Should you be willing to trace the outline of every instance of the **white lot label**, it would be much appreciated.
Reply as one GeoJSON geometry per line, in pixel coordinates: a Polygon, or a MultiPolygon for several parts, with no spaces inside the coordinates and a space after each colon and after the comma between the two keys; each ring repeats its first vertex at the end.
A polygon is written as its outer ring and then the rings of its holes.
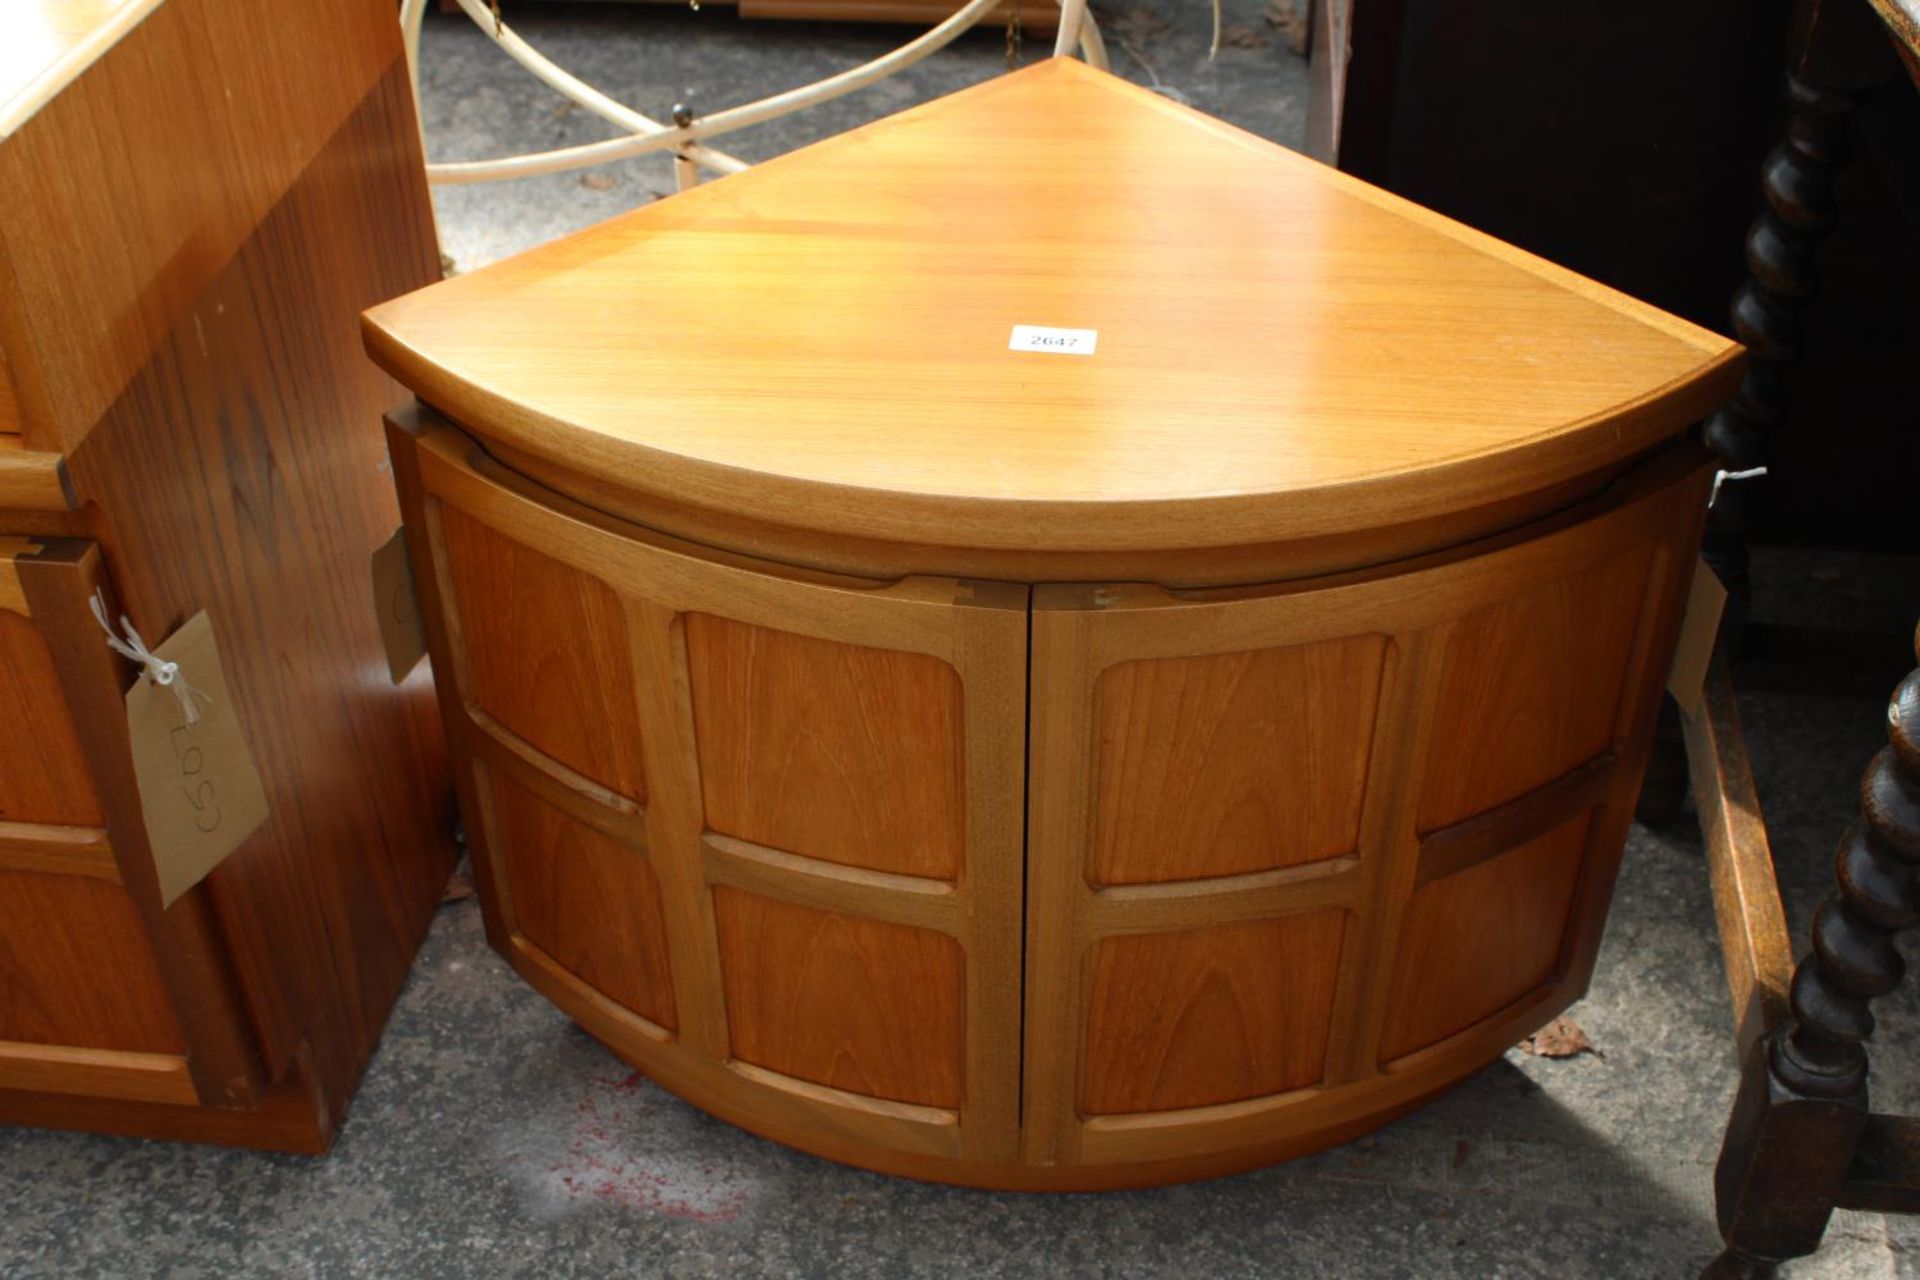
{"type": "Polygon", "coordinates": [[[1098,337],[1098,330],[1017,324],[1013,327],[1009,345],[1009,350],[1090,356],[1095,353],[1098,337]]]}

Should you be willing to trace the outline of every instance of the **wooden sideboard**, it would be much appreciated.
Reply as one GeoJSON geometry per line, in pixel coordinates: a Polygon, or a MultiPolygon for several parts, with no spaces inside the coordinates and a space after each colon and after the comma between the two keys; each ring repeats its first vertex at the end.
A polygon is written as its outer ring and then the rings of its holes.
{"type": "Polygon", "coordinates": [[[375,416],[397,389],[360,357],[354,318],[366,305],[439,276],[415,118],[393,8],[379,0],[273,7],[230,0],[11,5],[0,18],[0,619],[0,1121],[319,1152],[331,1141],[453,863],[445,751],[425,670],[391,685],[372,606],[368,559],[399,522],[375,416]],[[109,650],[87,602],[96,590],[153,644],[205,609],[218,635],[230,698],[271,807],[267,823],[194,889],[163,905],[134,774],[123,696],[136,671],[109,650]]]}
{"type": "Polygon", "coordinates": [[[1738,346],[1077,62],[1052,59],[370,311],[368,350],[427,403],[393,415],[390,437],[491,943],[560,1008],[663,1085],[736,1124],[817,1153],[899,1174],[999,1188],[1102,1188],[1207,1176],[1310,1151],[1375,1127],[1477,1069],[1581,994],[1591,972],[1706,512],[1708,455],[1686,434],[1739,380],[1738,346]],[[1014,325],[1054,326],[1080,353],[1022,347],[1014,325]]]}

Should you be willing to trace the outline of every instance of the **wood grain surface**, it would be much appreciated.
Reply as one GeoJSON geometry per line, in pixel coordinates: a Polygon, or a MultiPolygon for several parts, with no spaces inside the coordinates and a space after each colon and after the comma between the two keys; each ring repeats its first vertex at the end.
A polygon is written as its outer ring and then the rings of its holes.
{"type": "Polygon", "coordinates": [[[786,1075],[863,1095],[934,1107],[956,1109],[962,1101],[964,1020],[963,958],[953,939],[936,932],[810,909],[720,886],[713,893],[733,1055],[786,1075]]]}
{"type": "Polygon", "coordinates": [[[518,929],[567,970],[645,1018],[667,1029],[678,1027],[660,893],[655,874],[645,858],[546,804],[523,786],[495,774],[493,798],[499,817],[505,865],[518,929]]]}
{"type": "Polygon", "coordinates": [[[1174,549],[1353,532],[1519,495],[1636,455],[1717,405],[1739,373],[1735,345],[1109,75],[1057,58],[873,124],[373,310],[366,333],[374,357],[431,401],[491,437],[634,494],[835,534],[983,548],[1174,549]],[[1091,358],[1008,351],[1015,323],[1097,329],[1091,358]]]}
{"type": "MultiPolygon", "coordinates": [[[[886,584],[803,572],[695,546],[599,515],[511,474],[426,410],[397,415],[390,437],[408,519],[424,536],[410,541],[463,784],[489,938],[528,980],[657,1079],[698,1079],[698,1088],[904,1155],[1009,1160],[1018,1147],[1021,791],[1024,760],[1026,589],[919,577],[886,584]],[[650,789],[645,811],[501,728],[471,697],[475,635],[466,618],[489,602],[453,573],[446,537],[464,523],[530,549],[533,572],[594,576],[619,596],[650,789]],[[602,977],[568,968],[564,923],[518,893],[509,816],[491,801],[496,779],[507,778],[656,872],[678,1034],[637,1013],[602,977]],[[707,770],[748,773],[768,794],[708,804],[707,770]],[[896,791],[924,799],[926,776],[938,778],[951,810],[910,811],[896,791]],[[945,879],[836,861],[850,848],[884,864],[938,869],[945,879]],[[720,823],[799,846],[773,846],[722,831],[720,823]]],[[[575,897],[563,904],[589,935],[605,928],[596,905],[575,897]]]]}
{"type": "MultiPolygon", "coordinates": [[[[1505,1028],[1565,1006],[1587,982],[1647,739],[1685,585],[1707,477],[1696,454],[1679,452],[1558,518],[1405,565],[1317,580],[1181,592],[1138,583],[1036,587],[1032,647],[1024,1158],[1037,1166],[1190,1159],[1299,1132],[1373,1096],[1384,1058],[1412,1076],[1458,1068],[1472,1046],[1485,1055],[1505,1028]],[[1340,760],[1365,740],[1353,856],[1231,875],[1120,884],[1089,883],[1097,791],[1101,685],[1116,671],[1124,684],[1142,667],[1233,670],[1246,654],[1335,653],[1347,645],[1378,656],[1370,718],[1314,744],[1340,760]],[[1312,967],[1285,966],[1268,1001],[1234,1000],[1224,980],[1207,990],[1214,1007],[1285,1009],[1300,983],[1325,983],[1320,1082],[1223,1099],[1261,1057],[1226,1047],[1243,1031],[1229,1018],[1195,1018],[1187,1032],[1214,1046],[1182,1069],[1182,1079],[1213,1082],[1209,1102],[1166,1088],[1166,1106],[1145,1106],[1151,1088],[1102,1058],[1115,1053],[1154,1074],[1154,1030],[1167,1015],[1159,982],[1183,967],[1158,941],[1172,935],[1201,950],[1211,933],[1316,913],[1344,917],[1337,954],[1312,967]],[[1517,666],[1518,699],[1449,699],[1448,663],[1484,660],[1502,644],[1557,643],[1550,621],[1564,607],[1580,609],[1590,631],[1624,630],[1617,664],[1587,690],[1598,739],[1568,738],[1592,756],[1524,788],[1511,801],[1425,834],[1419,824],[1425,776],[1454,768],[1453,749],[1493,753],[1482,768],[1508,778],[1539,770],[1541,742],[1559,742],[1552,679],[1580,683],[1588,649],[1562,645],[1561,665],[1517,666]],[[1544,705],[1546,726],[1502,736],[1483,730],[1481,717],[1515,715],[1526,726],[1544,705]],[[1514,853],[1558,831],[1560,856],[1514,853]],[[1097,1087],[1110,1103],[1144,1108],[1100,1113],[1088,1101],[1097,1087]],[[1112,958],[1135,949],[1153,958],[1121,971],[1112,958]]],[[[1115,820],[1153,808],[1154,787],[1114,794],[1115,820]]],[[[1202,726],[1240,713],[1195,695],[1187,703],[1202,726]]],[[[1231,778],[1237,756],[1213,767],[1214,778],[1231,778]]],[[[1294,809],[1293,822],[1311,828],[1311,812],[1294,809]]],[[[1295,756],[1289,769],[1327,767],[1295,756]]]]}
{"type": "Polygon", "coordinates": [[[1199,1107],[1276,1094],[1316,1083],[1322,1077],[1346,912],[1332,909],[1182,932],[1105,938],[1094,946],[1082,1106],[1089,1115],[1199,1107]]]}
{"type": "Polygon", "coordinates": [[[78,531],[75,524],[66,519],[47,520],[43,513],[64,515],[77,504],[69,486],[61,453],[25,448],[23,435],[0,431],[0,522],[9,532],[65,534],[78,531]]]}
{"type": "Polygon", "coordinates": [[[18,613],[0,609],[0,725],[7,726],[0,738],[0,821],[98,827],[102,822],[102,814],[68,707],[64,700],[46,641],[30,620],[18,613]]]}
{"type": "Polygon", "coordinates": [[[163,1],[159,0],[12,0],[5,12],[5,39],[0,41],[0,138],[4,138],[59,93],[163,1]]]}
{"type": "Polygon", "coordinates": [[[1419,828],[1423,833],[1456,822],[1536,788],[1605,750],[1612,738],[1627,667],[1642,620],[1650,558],[1645,546],[1468,615],[1454,629],[1443,670],[1436,735],[1420,801],[1419,828]]]}
{"type": "MultiPolygon", "coordinates": [[[[17,436],[22,428],[22,414],[11,376],[8,371],[4,350],[0,348],[0,436],[11,435],[17,436]]],[[[17,441],[0,443],[17,445],[17,441]]]]}
{"type": "Polygon", "coordinates": [[[186,1046],[150,950],[143,922],[124,889],[92,878],[0,871],[0,1040],[73,1047],[181,1054],[186,1046]]]}
{"type": "Polygon", "coordinates": [[[1764,816],[1740,719],[1736,688],[1724,658],[1717,653],[1709,664],[1698,712],[1683,719],[1690,783],[1700,821],[1736,1036],[1736,1061],[1743,1063],[1761,1037],[1788,1023],[1795,955],[1764,816]]]}
{"type": "Polygon", "coordinates": [[[685,618],[689,677],[700,755],[700,773],[708,825],[718,832],[827,861],[903,874],[952,880],[961,866],[965,839],[961,685],[956,670],[929,656],[829,642],[697,613],[685,618]]]}
{"type": "Polygon", "coordinates": [[[1422,886],[1409,902],[1393,966],[1393,981],[1381,1046],[1382,1060],[1393,1059],[1467,1028],[1554,979],[1589,831],[1585,815],[1500,856],[1422,886]]]}
{"type": "Polygon", "coordinates": [[[1312,646],[1116,664],[1101,675],[1095,689],[1096,758],[1090,878],[1103,884],[1182,880],[1278,868],[1352,852],[1356,839],[1386,638],[1370,634],[1312,646]]]}
{"type": "Polygon", "coordinates": [[[174,1107],[191,1106],[199,1100],[186,1058],[174,1053],[153,1053],[54,1046],[35,1043],[0,1041],[0,1089],[33,1091],[59,1095],[159,1104],[174,1107]]]}
{"type": "MultiPolygon", "coordinates": [[[[410,521],[445,534],[453,509],[546,557],[546,572],[594,574],[621,596],[653,793],[645,813],[554,760],[504,743],[455,686],[443,702],[481,773],[537,771],[543,800],[657,867],[681,1034],[673,1036],[529,941],[504,848],[506,825],[480,803],[476,860],[497,944],[534,986],[660,1083],[737,1123],[812,1151],[914,1176],[1000,1187],[1101,1187],[1203,1176],[1322,1146],[1376,1125],[1482,1065],[1575,998],[1588,980],[1711,477],[1696,449],[1665,450],[1582,505],[1483,542],[1336,578],[1181,592],[1144,584],[1044,584],[1028,589],[922,578],[866,584],[698,546],[604,515],[513,473],[425,409],[398,418],[391,437],[410,521]],[[950,736],[886,732],[928,700],[885,691],[944,668],[959,678],[965,860],[953,879],[862,866],[718,831],[704,779],[715,742],[752,742],[760,708],[796,757],[817,738],[831,756],[882,759],[897,771],[950,736]],[[1558,645],[1568,600],[1593,607],[1592,630],[1624,629],[1617,669],[1597,684],[1599,744],[1592,757],[1466,819],[1421,832],[1422,776],[1498,705],[1446,700],[1448,662],[1493,662],[1516,630],[1558,645]],[[1312,861],[1208,875],[1207,832],[1178,836],[1181,878],[1093,882],[1098,755],[1117,743],[1147,762],[1157,736],[1207,762],[1196,773],[1137,771],[1105,792],[1114,823],[1147,813],[1186,777],[1265,814],[1246,844],[1305,849],[1299,830],[1352,832],[1341,852],[1312,861]],[[1342,777],[1360,794],[1357,824],[1300,811],[1297,779],[1261,778],[1264,768],[1342,777]],[[1019,797],[1026,796],[1026,930],[1018,930],[1019,797]],[[1200,746],[1217,723],[1231,747],[1200,746]]],[[[862,787],[780,787],[783,766],[766,766],[767,823],[859,825],[842,806],[896,804],[885,769],[862,787]]],[[[430,535],[415,546],[439,669],[466,680],[471,642],[444,547],[430,535]]],[[[1537,753],[1541,741],[1590,744],[1547,715],[1548,735],[1520,734],[1485,749],[1537,753]]],[[[1554,699],[1518,698],[1523,721],[1554,699]]],[[[1573,643],[1562,662],[1594,659],[1573,643]]]]}
{"type": "Polygon", "coordinates": [[[0,821],[0,869],[37,872],[65,876],[84,876],[119,884],[123,882],[116,855],[106,831],[97,827],[0,821]]]}
{"type": "MultiPolygon", "coordinates": [[[[450,790],[428,672],[390,685],[368,593],[368,559],[399,521],[377,416],[402,393],[362,357],[354,317],[369,304],[436,278],[438,261],[394,9],[375,0],[280,8],[226,0],[167,0],[111,43],[0,142],[0,336],[19,434],[0,435],[0,529],[77,539],[73,548],[32,558],[33,624],[46,634],[103,812],[76,832],[102,829],[187,1049],[179,1066],[116,1058],[10,1060],[0,1079],[0,1120],[311,1150],[325,1149],[378,1035],[451,866],[450,790]],[[168,907],[159,904],[127,756],[121,695],[132,669],[103,647],[78,580],[106,587],[146,639],[156,642],[203,608],[214,621],[235,711],[269,796],[269,823],[196,889],[168,907]],[[46,1085],[67,1068],[97,1094],[46,1085]]],[[[31,3],[0,12],[0,44],[17,36],[31,3]]],[[[86,965],[116,964],[103,948],[86,965]]]]}
{"type": "Polygon", "coordinates": [[[535,768],[571,818],[607,802],[558,760],[511,754],[474,707],[477,589],[449,567],[455,510],[620,597],[620,626],[539,642],[629,651],[651,794],[642,831],[628,812],[585,823],[657,867],[682,1035],[673,1038],[518,935],[499,822],[478,806],[490,938],[540,991],[664,1085],[758,1132],[870,1167],[993,1186],[1090,1187],[1204,1174],[1351,1136],[1477,1068],[1579,994],[1589,978],[1706,498],[1707,458],[1679,435],[1730,389],[1742,358],[1735,345],[1078,64],[1055,61],[964,92],[372,311],[368,350],[435,408],[396,417],[391,437],[422,579],[458,755],[491,768],[535,768]],[[1008,351],[1013,322],[1098,329],[1091,357],[1008,351]]]}
{"type": "MultiPolygon", "coordinates": [[[[28,447],[56,451],[74,449],[164,343],[203,302],[203,292],[287,195],[331,147],[349,185],[394,184],[395,194],[425,180],[404,170],[418,161],[418,135],[406,86],[379,90],[400,50],[392,11],[360,0],[325,6],[259,6],[243,0],[166,0],[0,143],[0,251],[11,285],[0,293],[0,339],[20,398],[28,447]],[[361,122],[358,153],[338,154],[337,138],[371,95],[394,98],[407,132],[376,136],[361,122]]],[[[421,237],[424,198],[411,192],[388,207],[389,221],[355,238],[346,225],[304,227],[299,238],[342,234],[343,259],[365,251],[381,256],[421,237]]],[[[48,0],[29,0],[0,9],[0,47],[11,43],[30,16],[61,6],[48,0]]],[[[361,304],[438,278],[436,266],[390,275],[361,304]]],[[[316,320],[337,325],[340,316],[314,298],[316,320]]]]}
{"type": "MultiPolygon", "coordinates": [[[[68,460],[75,489],[94,505],[100,541],[110,549],[124,608],[145,636],[162,636],[203,607],[215,623],[231,689],[273,812],[266,827],[207,883],[270,1073],[282,1073],[303,1041],[311,1042],[316,1074],[341,1105],[376,1039],[451,863],[443,756],[426,669],[399,688],[364,677],[384,659],[375,616],[366,605],[369,557],[399,522],[379,435],[345,428],[390,404],[396,389],[356,357],[348,316],[401,281],[437,273],[422,177],[399,162],[415,134],[404,69],[399,61],[216,277],[68,460]]],[[[56,103],[7,145],[58,119],[56,103]]]]}
{"type": "Polygon", "coordinates": [[[618,595],[604,582],[503,537],[453,507],[444,516],[446,556],[460,600],[474,702],[525,741],[582,774],[641,804],[647,799],[641,734],[635,701],[631,643],[618,595]]]}

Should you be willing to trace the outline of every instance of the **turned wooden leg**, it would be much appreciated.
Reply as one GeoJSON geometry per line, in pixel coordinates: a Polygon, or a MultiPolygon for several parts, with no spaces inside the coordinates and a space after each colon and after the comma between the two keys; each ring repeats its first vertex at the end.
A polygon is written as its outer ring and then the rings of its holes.
{"type": "Polygon", "coordinates": [[[1875,1025],[1869,1002],[1895,989],[1905,972],[1894,936],[1920,922],[1915,873],[1920,864],[1920,668],[1897,687],[1888,710],[1888,746],[1868,765],[1861,791],[1862,822],[1843,837],[1836,858],[1837,886],[1814,916],[1812,953],[1797,967],[1791,990],[1792,1020],[1757,1043],[1746,1064],[1716,1173],[1718,1223],[1728,1250],[1708,1276],[1760,1275],[1773,1262],[1810,1253],[1817,1247],[1833,1208],[1844,1192],[1868,1109],[1866,1040],[1875,1025]]]}
{"type": "MultiPolygon", "coordinates": [[[[1853,97],[1788,76],[1786,137],[1768,156],[1762,168],[1763,209],[1746,236],[1747,280],[1736,292],[1729,315],[1734,333],[1752,352],[1747,372],[1737,394],[1708,420],[1703,433],[1706,441],[1734,472],[1765,464],[1769,437],[1786,419],[1785,377],[1802,350],[1800,315],[1817,289],[1816,249],[1835,219],[1835,182],[1844,157],[1853,97]]],[[[1729,591],[1727,633],[1736,643],[1743,623],[1748,580],[1748,559],[1744,537],[1751,520],[1751,490],[1734,483],[1724,487],[1714,506],[1703,551],[1729,591]]]]}
{"type": "MultiPolygon", "coordinates": [[[[1846,155],[1847,128],[1855,100],[1847,93],[1822,89],[1791,75],[1787,79],[1788,120],[1785,136],[1762,164],[1763,205],[1744,242],[1748,278],[1736,292],[1730,307],[1730,326],[1752,355],[1736,395],[1704,423],[1703,437],[1731,472],[1765,465],[1770,436],[1787,418],[1785,376],[1801,353],[1800,313],[1817,291],[1816,249],[1836,218],[1835,184],[1846,155]]],[[[1749,554],[1744,536],[1751,522],[1751,490],[1736,482],[1722,487],[1710,512],[1701,553],[1729,592],[1720,629],[1729,654],[1739,654],[1750,591],[1749,554]]],[[[1685,801],[1685,754],[1674,709],[1668,706],[1651,752],[1637,819],[1652,827],[1678,821],[1685,801]]]]}

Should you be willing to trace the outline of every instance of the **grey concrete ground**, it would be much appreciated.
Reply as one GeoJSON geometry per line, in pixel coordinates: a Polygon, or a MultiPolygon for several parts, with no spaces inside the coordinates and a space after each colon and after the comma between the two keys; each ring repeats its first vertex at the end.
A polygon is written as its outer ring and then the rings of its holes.
{"type": "MultiPolygon", "coordinates": [[[[1715,1250],[1708,1181],[1733,1083],[1729,1025],[1698,835],[1635,830],[1593,993],[1573,1011],[1601,1052],[1559,1062],[1515,1053],[1416,1115],[1354,1144],[1274,1169],[1196,1186],[1101,1196],[1012,1196],[929,1187],[842,1168],[767,1144],[705,1117],[639,1079],[522,984],[485,948],[472,902],[444,906],[331,1158],[320,1161],[20,1130],[0,1131],[0,1277],[51,1276],[768,1276],[1463,1277],[1687,1277],[1715,1250]]],[[[801,82],[885,48],[899,30],[739,23],[728,10],[536,9],[509,5],[531,39],[618,96],[660,114],[688,89],[712,106],[801,82]]],[[[1744,706],[1796,930],[1801,939],[1862,766],[1878,745],[1883,697],[1752,693],[1744,706]]],[[[1165,0],[1157,20],[1110,11],[1118,68],[1283,142],[1299,137],[1304,75],[1276,41],[1205,62],[1206,12],[1195,0],[1165,0]]],[[[426,114],[436,157],[472,156],[600,136],[502,61],[458,21],[432,19],[426,38],[426,114]]],[[[441,193],[442,232],[464,268],[660,194],[670,183],[663,161],[612,167],[609,184],[571,178],[441,193]]],[[[1899,629],[1920,612],[1920,568],[1912,561],[1776,552],[1761,559],[1756,617],[1899,629]]],[[[742,153],[758,158],[997,72],[1003,49],[997,34],[969,41],[888,88],[738,139],[742,153]]],[[[1850,1213],[1837,1219],[1824,1252],[1785,1271],[1788,1277],[1920,1277],[1920,1224],[1850,1213]]],[[[1920,1111],[1920,1003],[1905,991],[1885,1011],[1875,1085],[1881,1106],[1920,1111]]],[[[1265,29],[1251,0],[1230,0],[1230,24],[1265,29]]]]}

